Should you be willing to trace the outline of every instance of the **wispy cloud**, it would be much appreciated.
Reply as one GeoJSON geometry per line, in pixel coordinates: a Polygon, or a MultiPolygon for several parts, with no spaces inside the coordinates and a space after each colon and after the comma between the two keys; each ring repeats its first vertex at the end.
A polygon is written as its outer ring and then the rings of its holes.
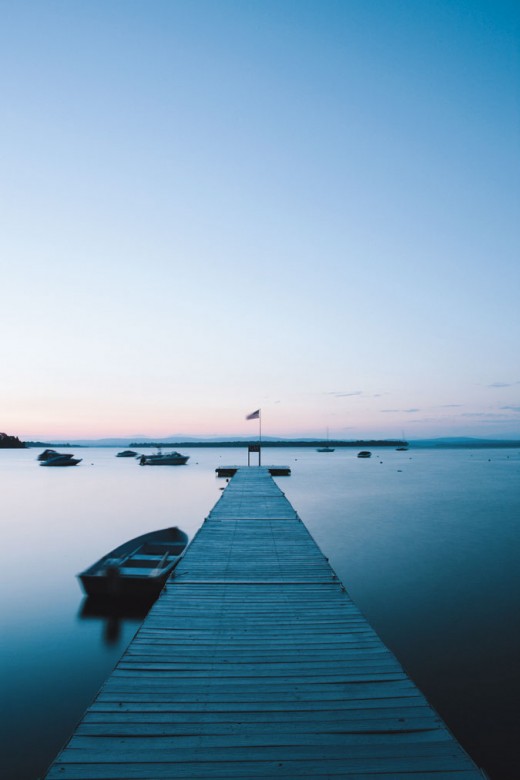
{"type": "Polygon", "coordinates": [[[464,405],[462,404],[443,404],[445,405],[441,405],[438,407],[437,408],[445,409],[450,408],[460,408],[464,405]]]}
{"type": "Polygon", "coordinates": [[[331,395],[338,398],[343,397],[361,396],[364,393],[361,391],[332,391],[325,394],[330,395],[331,395]]]}
{"type": "Polygon", "coordinates": [[[354,397],[373,398],[381,398],[381,397],[390,395],[392,394],[386,391],[374,393],[368,393],[364,391],[359,390],[355,391],[328,391],[323,394],[328,395],[338,398],[354,397]]]}
{"type": "Polygon", "coordinates": [[[519,385],[520,385],[520,380],[515,382],[508,383],[504,382],[495,382],[491,384],[487,385],[487,387],[497,389],[513,387],[519,385]]]}
{"type": "MultiPolygon", "coordinates": [[[[486,411],[488,412],[468,412],[461,414],[461,417],[470,418],[479,418],[483,421],[494,421],[498,422],[503,421],[510,421],[515,418],[510,414],[505,414],[486,411]]],[[[520,411],[520,407],[502,407],[505,409],[511,409],[514,411],[520,411]]]]}
{"type": "Polygon", "coordinates": [[[408,409],[384,409],[380,411],[383,413],[404,413],[408,414],[420,412],[422,410],[418,408],[410,408],[408,409]]]}
{"type": "Polygon", "coordinates": [[[507,410],[515,412],[520,412],[520,406],[503,406],[499,408],[503,410],[507,410]]]}
{"type": "Polygon", "coordinates": [[[489,418],[484,418],[479,420],[479,424],[488,425],[512,425],[510,424],[518,419],[505,416],[502,418],[497,415],[489,418]]]}

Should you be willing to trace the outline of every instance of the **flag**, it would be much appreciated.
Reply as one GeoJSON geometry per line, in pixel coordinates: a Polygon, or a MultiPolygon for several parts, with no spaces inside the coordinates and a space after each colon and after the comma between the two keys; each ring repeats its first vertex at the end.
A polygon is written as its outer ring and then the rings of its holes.
{"type": "Polygon", "coordinates": [[[259,409],[255,411],[246,416],[246,420],[259,419],[260,417],[260,409],[259,409]]]}

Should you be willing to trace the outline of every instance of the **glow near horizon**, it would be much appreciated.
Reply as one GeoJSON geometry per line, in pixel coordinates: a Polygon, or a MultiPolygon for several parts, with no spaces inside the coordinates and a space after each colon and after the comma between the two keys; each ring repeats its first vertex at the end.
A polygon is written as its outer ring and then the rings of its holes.
{"type": "Polygon", "coordinates": [[[505,2],[386,3],[381,0],[273,2],[93,2],[85,5],[44,2],[3,3],[0,54],[2,86],[2,228],[0,232],[2,336],[1,343],[0,429],[23,438],[196,435],[248,435],[254,426],[244,415],[261,406],[265,436],[323,436],[327,427],[334,438],[464,435],[520,436],[519,292],[520,119],[519,8],[505,2]]]}

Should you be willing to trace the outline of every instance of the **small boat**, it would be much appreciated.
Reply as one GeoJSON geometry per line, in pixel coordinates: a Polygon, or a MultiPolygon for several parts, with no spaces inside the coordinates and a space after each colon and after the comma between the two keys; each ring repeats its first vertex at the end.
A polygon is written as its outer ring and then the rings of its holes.
{"type": "Polygon", "coordinates": [[[40,466],[53,467],[61,467],[74,466],[81,462],[82,458],[74,458],[72,454],[57,454],[54,456],[52,456],[45,460],[40,462],[40,466]]]}
{"type": "Polygon", "coordinates": [[[146,599],[157,597],[177,564],[188,543],[188,536],[175,526],[157,531],[147,533],[131,540],[116,548],[77,576],[86,594],[93,597],[124,598],[128,597],[146,599]]]}
{"type": "Polygon", "coordinates": [[[408,451],[409,449],[409,445],[405,438],[404,431],[403,429],[402,433],[401,442],[400,446],[396,447],[396,451],[408,451]]]}
{"type": "Polygon", "coordinates": [[[330,448],[329,439],[329,431],[327,427],[327,440],[325,445],[321,447],[317,448],[317,452],[326,453],[330,453],[335,451],[335,449],[331,447],[330,448]]]}
{"type": "Polygon", "coordinates": [[[151,455],[142,455],[139,460],[140,465],[185,465],[190,458],[175,451],[168,453],[161,453],[161,452],[151,455]]]}
{"type": "Polygon", "coordinates": [[[370,451],[360,451],[357,456],[359,458],[370,458],[372,454],[370,451]]]}
{"type": "Polygon", "coordinates": [[[116,457],[126,458],[135,457],[139,454],[138,453],[134,451],[130,450],[124,450],[124,451],[117,453],[116,457]]]}

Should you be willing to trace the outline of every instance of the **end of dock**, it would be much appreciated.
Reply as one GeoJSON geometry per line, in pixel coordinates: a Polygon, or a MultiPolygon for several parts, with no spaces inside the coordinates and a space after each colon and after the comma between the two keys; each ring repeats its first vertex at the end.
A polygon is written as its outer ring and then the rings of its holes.
{"type": "MultiPolygon", "coordinates": [[[[224,478],[224,477],[228,478],[234,476],[238,469],[243,468],[239,466],[234,465],[232,466],[219,466],[215,469],[217,477],[224,478]]],[[[271,476],[291,476],[291,469],[287,466],[264,466],[261,468],[267,469],[271,476]]],[[[258,467],[252,466],[248,468],[254,469],[258,467]]]]}

